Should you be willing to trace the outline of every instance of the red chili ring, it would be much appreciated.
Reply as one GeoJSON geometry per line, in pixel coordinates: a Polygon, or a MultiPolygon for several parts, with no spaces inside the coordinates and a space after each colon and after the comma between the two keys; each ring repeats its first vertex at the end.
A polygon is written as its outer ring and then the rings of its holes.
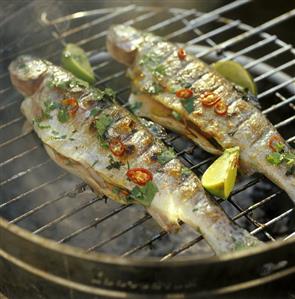
{"type": "Polygon", "coordinates": [[[62,100],[62,104],[65,106],[71,106],[72,108],[67,111],[71,114],[69,115],[74,115],[77,111],[79,107],[77,100],[74,98],[70,98],[62,100]]]}
{"type": "Polygon", "coordinates": [[[118,139],[115,139],[111,141],[109,145],[110,150],[114,156],[120,157],[121,156],[124,154],[126,148],[124,144],[118,139]]]}
{"type": "Polygon", "coordinates": [[[177,91],[176,90],[176,95],[178,98],[187,99],[192,97],[193,95],[193,91],[190,89],[181,89],[177,91]]]}
{"type": "Polygon", "coordinates": [[[144,168],[132,168],[128,170],[126,174],[131,181],[138,185],[143,186],[153,179],[153,177],[152,173],[148,170],[144,168]]]}
{"type": "Polygon", "coordinates": [[[177,51],[178,57],[180,60],[184,60],[186,57],[186,52],[183,48],[179,48],[178,53],[177,51]]]}

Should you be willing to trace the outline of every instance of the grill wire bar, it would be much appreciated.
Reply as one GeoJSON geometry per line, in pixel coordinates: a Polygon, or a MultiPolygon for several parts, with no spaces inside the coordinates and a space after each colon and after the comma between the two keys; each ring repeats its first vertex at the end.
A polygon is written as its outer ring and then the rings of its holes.
{"type": "MultiPolygon", "coordinates": [[[[220,15],[247,3],[250,0],[239,0],[205,14],[192,10],[170,9],[171,17],[146,29],[150,31],[164,28],[175,22],[183,21],[184,27],[165,36],[173,39],[186,32],[192,31],[198,36],[186,42],[192,45],[203,40],[211,47],[196,56],[203,57],[209,54],[222,51],[223,59],[237,59],[241,56],[273,43],[280,47],[276,50],[266,54],[246,64],[246,68],[250,69],[269,60],[277,55],[281,55],[287,52],[294,53],[293,47],[280,41],[276,37],[262,32],[295,15],[295,9],[255,28],[244,25],[238,19],[227,24],[228,20],[220,15]],[[228,48],[253,36],[258,36],[262,38],[258,43],[252,44],[235,53],[225,54],[228,48]],[[215,43],[213,38],[238,27],[243,29],[243,25],[246,31],[220,43],[215,43]],[[221,26],[205,33],[198,28],[212,21],[219,21],[221,26]],[[190,20],[186,19],[194,17],[190,20]]],[[[105,16],[92,22],[88,22],[64,32],[58,32],[56,25],[63,22],[91,15],[91,12],[77,13],[46,22],[48,26],[52,26],[54,40],[45,42],[49,43],[59,40],[63,46],[66,42],[64,39],[85,29],[116,17],[121,14],[147,12],[124,23],[128,25],[134,25],[138,22],[152,18],[162,10],[156,9],[149,11],[145,8],[132,5],[118,10],[93,11],[93,14],[106,14],[105,16]]],[[[257,183],[261,176],[257,176],[246,184],[236,188],[228,202],[240,212],[233,217],[233,221],[245,216],[256,228],[252,230],[252,234],[263,232],[269,240],[276,240],[267,230],[269,226],[289,215],[294,209],[289,209],[263,224],[256,221],[250,214],[255,210],[262,207],[282,193],[278,191],[243,209],[231,198],[257,183]]],[[[266,114],[271,113],[284,106],[289,105],[294,111],[294,95],[285,98],[280,91],[294,82],[294,77],[262,92],[257,97],[261,99],[274,92],[279,102],[262,111],[266,114]]],[[[87,224],[75,230],[58,241],[60,243],[68,242],[91,228],[96,226],[115,215],[124,211],[132,205],[126,206],[122,205],[112,210],[103,216],[94,219],[87,224]]],[[[41,233],[88,207],[105,198],[96,196],[85,203],[69,210],[33,231],[34,235],[41,233]]],[[[72,190],[65,193],[54,199],[49,200],[27,212],[11,220],[10,223],[17,223],[45,208],[52,205],[71,194],[79,194],[86,187],[86,183],[81,183],[72,190]]],[[[95,250],[121,236],[150,219],[149,215],[145,215],[101,242],[89,247],[87,251],[95,250]]],[[[0,204],[0,210],[47,186],[64,179],[68,174],[63,173],[57,177],[12,198],[5,202],[0,204]]],[[[103,79],[96,73],[112,62],[107,61],[95,67],[97,80],[96,86],[104,87],[113,80],[124,75],[126,71],[121,71],[110,75],[103,79]]],[[[122,256],[129,256],[163,238],[167,234],[164,230],[159,232],[143,243],[124,252],[122,256]]],[[[0,186],[10,183],[23,177],[47,164],[49,160],[44,161],[1,181],[0,186]]],[[[203,236],[199,236],[164,255],[161,260],[166,260],[184,252],[201,240],[203,236]]],[[[177,151],[177,154],[189,164],[191,169],[197,170],[201,173],[200,168],[212,160],[211,157],[195,165],[188,154],[192,149],[177,151]]],[[[287,68],[294,66],[294,59],[293,59],[255,78],[257,82],[264,80],[287,68]]],[[[37,144],[21,153],[11,157],[0,163],[0,168],[21,158],[41,147],[37,144]]],[[[31,134],[30,132],[25,132],[1,143],[0,149],[4,148],[31,134]]],[[[24,119],[21,115],[0,125],[0,130],[6,130],[24,119]]],[[[105,37],[107,31],[103,31],[78,42],[82,46],[97,38],[105,37]]],[[[278,128],[288,125],[295,120],[294,115],[274,125],[278,128]]],[[[18,105],[20,100],[0,106],[0,112],[4,111],[13,105],[18,105]]],[[[21,51],[25,53],[40,46],[40,44],[21,51]]],[[[1,89],[0,93],[4,94],[9,91],[11,87],[1,89]]],[[[166,140],[166,144],[171,144],[173,140],[179,138],[174,136],[170,140],[166,140]]],[[[130,88],[126,87],[118,91],[120,95],[130,88]]],[[[58,50],[49,56],[49,59],[59,54],[58,50]]],[[[120,96],[119,100],[123,105],[126,101],[120,96]]],[[[294,142],[294,136],[289,138],[288,142],[294,142]]],[[[91,50],[89,54],[97,53],[97,50],[91,50]]],[[[292,237],[293,233],[286,238],[292,237]]],[[[103,52],[104,48],[98,50],[103,52]]]]}

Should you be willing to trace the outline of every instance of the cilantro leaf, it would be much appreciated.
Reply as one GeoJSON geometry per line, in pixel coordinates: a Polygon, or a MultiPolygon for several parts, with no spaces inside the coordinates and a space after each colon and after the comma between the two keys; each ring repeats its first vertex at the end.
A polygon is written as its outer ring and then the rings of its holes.
{"type": "Polygon", "coordinates": [[[285,153],[284,155],[284,159],[286,163],[288,166],[292,166],[295,165],[295,154],[290,152],[289,153],[285,153]]]}
{"type": "Polygon", "coordinates": [[[283,155],[277,152],[275,152],[270,154],[269,153],[266,157],[266,160],[270,163],[277,166],[278,165],[282,163],[283,161],[283,155]]]}
{"type": "Polygon", "coordinates": [[[109,170],[114,169],[120,169],[120,167],[124,165],[122,162],[118,161],[116,161],[110,154],[109,157],[109,162],[110,164],[105,168],[109,170]]]}
{"type": "Polygon", "coordinates": [[[102,110],[96,107],[92,109],[90,113],[90,116],[94,117],[95,116],[102,110]]]}
{"type": "Polygon", "coordinates": [[[129,109],[134,113],[139,112],[137,111],[141,108],[142,104],[141,102],[135,102],[131,104],[130,103],[129,109]]]}
{"type": "Polygon", "coordinates": [[[148,207],[149,206],[150,206],[152,201],[154,198],[156,193],[159,191],[156,185],[151,181],[149,181],[146,185],[142,187],[136,186],[132,189],[130,194],[129,196],[130,198],[139,202],[143,205],[148,207]]]}
{"type": "Polygon", "coordinates": [[[181,116],[178,112],[174,111],[171,112],[173,113],[171,113],[174,118],[179,121],[180,121],[182,117],[181,116]]]}
{"type": "Polygon", "coordinates": [[[68,121],[70,116],[67,110],[63,108],[59,110],[57,116],[58,120],[62,123],[64,123],[68,121]]]}
{"type": "Polygon", "coordinates": [[[111,90],[113,89],[107,88],[103,91],[105,98],[106,98],[110,100],[114,100],[116,95],[115,91],[111,90]]]}
{"type": "Polygon", "coordinates": [[[182,101],[182,104],[185,109],[188,113],[192,113],[194,110],[194,104],[195,98],[193,97],[182,101]]]}
{"type": "Polygon", "coordinates": [[[161,65],[156,66],[153,70],[152,72],[153,76],[165,76],[166,74],[166,69],[164,65],[160,64],[161,65]]]}
{"type": "Polygon", "coordinates": [[[276,150],[276,151],[280,153],[284,151],[285,145],[283,143],[279,142],[278,142],[274,144],[274,146],[276,150]]]}
{"type": "Polygon", "coordinates": [[[170,148],[168,149],[163,151],[157,158],[158,162],[163,165],[164,164],[165,164],[171,160],[176,156],[172,148],[170,148]]]}
{"type": "Polygon", "coordinates": [[[111,117],[103,113],[99,116],[99,120],[98,118],[95,123],[98,135],[98,136],[102,138],[107,129],[112,122],[114,120],[111,117]]]}

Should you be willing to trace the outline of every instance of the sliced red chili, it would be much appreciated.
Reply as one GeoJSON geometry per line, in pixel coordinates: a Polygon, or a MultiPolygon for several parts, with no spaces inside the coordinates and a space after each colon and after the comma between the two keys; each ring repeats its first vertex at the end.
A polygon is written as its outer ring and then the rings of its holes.
{"type": "Polygon", "coordinates": [[[215,104],[214,109],[215,113],[222,116],[225,115],[226,115],[227,111],[228,108],[226,103],[222,100],[220,100],[215,104]]]}
{"type": "Polygon", "coordinates": [[[63,100],[62,101],[62,105],[66,106],[70,106],[71,107],[68,111],[70,115],[74,115],[77,111],[79,107],[77,100],[74,98],[68,98],[63,100]]]}
{"type": "Polygon", "coordinates": [[[270,147],[273,152],[277,151],[276,145],[282,142],[282,138],[278,135],[274,135],[271,137],[270,138],[268,142],[268,146],[270,147]]]}
{"type": "Polygon", "coordinates": [[[193,91],[190,89],[181,89],[177,91],[176,90],[176,95],[178,98],[187,99],[192,97],[193,95],[193,91]]]}
{"type": "Polygon", "coordinates": [[[131,181],[138,185],[143,186],[153,179],[153,177],[152,173],[148,170],[144,168],[132,168],[128,170],[126,174],[131,181]]]}
{"type": "Polygon", "coordinates": [[[119,157],[123,155],[125,151],[126,148],[124,144],[118,139],[115,139],[110,142],[109,147],[113,155],[119,157]]]}
{"type": "Polygon", "coordinates": [[[219,100],[220,102],[220,97],[214,93],[210,91],[204,91],[200,96],[200,100],[203,105],[207,107],[214,106],[219,100]]]}
{"type": "Polygon", "coordinates": [[[186,57],[186,52],[183,48],[179,48],[178,52],[177,55],[178,53],[178,57],[180,60],[184,60],[186,57]]]}

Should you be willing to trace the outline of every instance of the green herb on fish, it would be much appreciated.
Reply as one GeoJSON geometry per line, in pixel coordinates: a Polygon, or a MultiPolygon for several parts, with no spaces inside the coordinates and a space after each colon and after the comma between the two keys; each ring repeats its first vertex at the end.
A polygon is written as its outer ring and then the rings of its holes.
{"type": "Polygon", "coordinates": [[[90,113],[90,116],[95,117],[101,110],[102,109],[95,107],[97,108],[93,108],[90,113]]]}
{"type": "Polygon", "coordinates": [[[38,128],[43,129],[49,129],[52,127],[49,125],[43,125],[39,122],[36,122],[38,127],[38,128]]]}
{"type": "Polygon", "coordinates": [[[164,164],[165,164],[170,161],[176,157],[174,150],[171,148],[168,149],[163,151],[157,158],[158,162],[163,165],[164,164]]]}
{"type": "Polygon", "coordinates": [[[96,160],[92,163],[91,167],[94,167],[99,161],[100,160],[96,160]]]}
{"type": "Polygon", "coordinates": [[[275,153],[272,153],[266,156],[266,160],[273,165],[277,165],[276,166],[282,163],[284,159],[283,155],[282,154],[278,152],[273,152],[275,153]]]}
{"type": "Polygon", "coordinates": [[[171,115],[177,120],[180,121],[182,119],[181,115],[177,112],[176,111],[172,111],[171,115]]]}
{"type": "Polygon", "coordinates": [[[97,131],[98,136],[102,138],[104,137],[104,133],[105,133],[108,127],[109,127],[113,120],[111,117],[103,113],[102,113],[96,121],[95,124],[97,131]]]}
{"type": "Polygon", "coordinates": [[[165,76],[166,74],[166,67],[165,69],[164,65],[160,64],[161,65],[156,66],[153,70],[152,72],[153,76],[157,77],[161,76],[165,76]]]}
{"type": "Polygon", "coordinates": [[[181,102],[184,108],[188,113],[192,113],[194,110],[194,106],[195,98],[193,97],[186,99],[182,101],[181,102]]]}
{"type": "Polygon", "coordinates": [[[65,123],[69,120],[70,116],[68,111],[66,110],[68,109],[62,108],[58,111],[57,117],[58,119],[61,123],[65,123]]]}
{"type": "Polygon", "coordinates": [[[143,89],[148,93],[151,94],[158,94],[164,91],[163,87],[161,85],[154,83],[153,84],[143,89]]]}
{"type": "Polygon", "coordinates": [[[129,109],[135,114],[139,111],[142,106],[142,103],[140,102],[135,102],[131,104],[130,103],[129,109]]]}
{"type": "Polygon", "coordinates": [[[149,68],[153,66],[157,65],[161,62],[162,58],[162,56],[158,55],[153,52],[151,52],[147,54],[144,54],[139,62],[140,65],[144,65],[148,67],[149,68]]]}
{"type": "Polygon", "coordinates": [[[283,164],[287,167],[286,175],[294,175],[295,173],[295,154],[289,151],[286,151],[286,149],[283,143],[278,142],[273,146],[276,150],[275,152],[271,153],[266,156],[266,160],[271,164],[275,166],[277,166],[283,164]]]}
{"type": "Polygon", "coordinates": [[[115,160],[112,155],[109,155],[109,164],[106,168],[109,170],[114,169],[120,169],[121,167],[121,166],[125,165],[122,162],[118,161],[115,160]]]}
{"type": "Polygon", "coordinates": [[[159,191],[156,185],[151,181],[149,181],[146,185],[142,187],[136,186],[132,189],[130,194],[129,195],[129,200],[133,200],[137,201],[143,205],[148,207],[149,205],[150,207],[151,203],[155,196],[158,191],[159,191]]]}
{"type": "Polygon", "coordinates": [[[104,99],[114,101],[116,96],[116,95],[115,91],[111,90],[113,89],[107,88],[103,91],[103,93],[104,99]]]}
{"type": "Polygon", "coordinates": [[[190,169],[186,167],[182,167],[181,170],[181,174],[185,176],[188,176],[192,174],[192,173],[190,169]]]}
{"type": "Polygon", "coordinates": [[[63,140],[67,138],[67,135],[63,135],[59,136],[55,135],[50,137],[55,140],[59,140],[62,139],[63,140]]]}

